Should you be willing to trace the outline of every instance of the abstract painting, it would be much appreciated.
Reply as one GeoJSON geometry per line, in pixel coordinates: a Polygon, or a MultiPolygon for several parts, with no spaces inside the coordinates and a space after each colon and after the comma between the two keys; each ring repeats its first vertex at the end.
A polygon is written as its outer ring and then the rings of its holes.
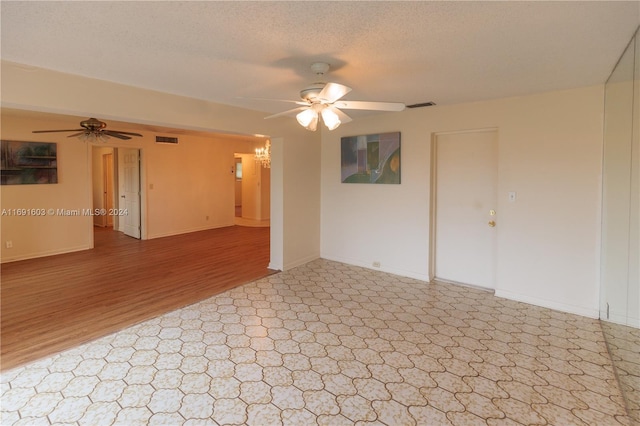
{"type": "Polygon", "coordinates": [[[52,143],[30,142],[10,141],[2,140],[0,143],[0,184],[5,185],[36,184],[53,184],[58,183],[57,168],[57,143],[52,143]]]}
{"type": "Polygon", "coordinates": [[[400,141],[400,132],[354,136],[341,138],[341,183],[347,183],[400,184],[401,168],[400,141]]]}

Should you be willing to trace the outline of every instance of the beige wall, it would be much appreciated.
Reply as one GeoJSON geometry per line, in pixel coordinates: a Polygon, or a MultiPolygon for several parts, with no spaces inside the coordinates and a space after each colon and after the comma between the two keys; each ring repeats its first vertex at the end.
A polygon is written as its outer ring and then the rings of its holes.
{"type": "MultiPolygon", "coordinates": [[[[279,215],[280,219],[271,222],[271,268],[286,269],[319,256],[319,188],[319,135],[302,129],[294,120],[284,118],[265,121],[263,113],[91,79],[40,69],[25,67],[2,61],[2,107],[70,115],[81,118],[96,117],[107,121],[116,120],[139,124],[200,131],[272,136],[272,156],[277,179],[271,179],[271,216],[279,215]]],[[[230,159],[226,159],[227,148],[199,140],[193,142],[194,146],[183,144],[150,150],[154,133],[142,132],[146,137],[134,139],[131,146],[142,148],[144,195],[148,208],[148,238],[207,227],[205,219],[207,209],[214,208],[212,199],[198,197],[196,187],[204,186],[203,191],[214,191],[207,182],[196,182],[173,175],[190,167],[195,158],[223,156],[228,168],[214,167],[211,173],[232,178],[233,150],[230,159]],[[196,205],[181,202],[182,191],[190,192],[184,195],[196,205]],[[192,214],[194,220],[185,223],[192,214]]],[[[68,186],[57,185],[60,197],[51,196],[64,205],[91,205],[91,190],[87,180],[90,161],[86,146],[65,144],[59,153],[60,162],[71,161],[75,165],[68,173],[78,174],[68,186]],[[79,164],[84,164],[86,168],[81,170],[79,164]]],[[[29,246],[45,245],[38,252],[53,253],[90,247],[91,222],[67,231],[64,239],[53,238],[41,244],[42,234],[35,234],[29,246]]],[[[35,203],[36,199],[2,186],[2,203],[26,202],[25,198],[35,203]]],[[[2,220],[2,241],[9,235],[27,235],[27,230],[14,228],[14,224],[2,220]]],[[[16,136],[6,132],[6,137],[51,141],[51,135],[40,135],[41,140],[24,131],[16,136]]],[[[78,125],[61,119],[48,124],[45,128],[58,128],[62,125],[78,125]]],[[[225,223],[226,216],[215,213],[209,220],[221,225],[225,223]]],[[[16,249],[8,255],[3,244],[2,261],[16,256],[16,249]]],[[[8,124],[3,120],[2,138],[8,124]]],[[[233,198],[228,204],[232,218],[233,198]]],[[[38,188],[31,191],[48,191],[38,188]]],[[[232,185],[229,194],[234,195],[232,185]]]]}
{"type": "MultiPolygon", "coordinates": [[[[125,142],[113,138],[103,145],[92,146],[74,138],[67,138],[65,133],[33,135],[31,129],[53,129],[61,127],[60,119],[41,120],[4,113],[2,117],[2,138],[16,140],[40,140],[58,143],[58,160],[59,183],[54,185],[11,185],[2,187],[2,208],[19,208],[36,203],[42,207],[69,210],[102,208],[102,154],[113,151],[113,147],[130,147],[142,149],[142,165],[143,233],[145,239],[234,225],[234,196],[235,174],[231,172],[234,167],[234,152],[252,152],[254,141],[229,140],[223,137],[181,136],[178,145],[156,144],[154,134],[146,134],[141,138],[125,142]],[[68,152],[76,153],[72,158],[68,152]]],[[[94,224],[96,217],[56,217],[50,214],[45,217],[2,217],[3,240],[11,239],[13,248],[2,247],[2,261],[15,260],[89,248],[92,241],[91,228],[86,226],[87,218],[94,224]],[[36,241],[23,239],[27,229],[57,228],[59,223],[67,223],[67,235],[63,238],[53,232],[39,232],[36,241]]]]}
{"type": "MultiPolygon", "coordinates": [[[[2,123],[1,136],[3,140],[58,142],[57,150],[58,184],[30,185],[4,185],[0,187],[0,200],[2,209],[53,209],[56,213],[58,209],[73,210],[93,207],[92,186],[89,172],[91,151],[88,145],[81,143],[70,144],[60,142],[61,138],[45,134],[32,134],[24,129],[31,128],[30,120],[9,118],[2,114],[2,123]]],[[[36,257],[90,248],[92,243],[92,218],[88,216],[83,217],[48,214],[44,216],[18,216],[4,215],[0,217],[1,233],[1,256],[3,262],[32,257],[36,257]],[[14,247],[7,250],[6,241],[11,241],[14,247]]],[[[39,124],[47,127],[59,125],[54,121],[44,121],[39,124]]]]}
{"type": "Polygon", "coordinates": [[[234,152],[250,150],[250,143],[208,137],[180,136],[178,145],[164,144],[156,144],[152,141],[143,148],[143,162],[146,175],[146,190],[148,226],[148,237],[153,238],[218,227],[231,226],[234,222],[235,187],[234,152]]]}
{"type": "Polygon", "coordinates": [[[599,86],[523,97],[449,106],[438,106],[358,119],[331,132],[322,133],[322,171],[321,256],[371,268],[373,261],[380,261],[382,270],[421,279],[429,279],[430,167],[430,144],[433,133],[497,127],[499,138],[499,174],[497,218],[498,247],[496,295],[593,317],[598,315],[598,267],[603,98],[603,87],[599,86]],[[402,185],[368,185],[340,184],[340,137],[393,131],[401,131],[402,169],[402,185]],[[510,191],[517,191],[517,200],[510,204],[507,197],[510,191]]]}

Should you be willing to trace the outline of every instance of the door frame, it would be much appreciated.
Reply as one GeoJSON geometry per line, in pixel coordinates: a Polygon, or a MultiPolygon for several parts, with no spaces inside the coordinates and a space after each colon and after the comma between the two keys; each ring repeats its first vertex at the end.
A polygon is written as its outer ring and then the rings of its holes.
{"type": "MultiPolygon", "coordinates": [[[[468,129],[460,130],[437,132],[431,133],[430,144],[430,160],[429,213],[430,217],[429,224],[429,248],[428,271],[428,279],[431,283],[435,278],[436,245],[437,205],[437,137],[443,135],[472,133],[489,132],[495,132],[499,136],[499,131],[498,127],[486,127],[484,128],[468,129]]],[[[494,276],[497,265],[497,261],[498,251],[496,246],[494,253],[494,276]]],[[[500,177],[498,171],[496,171],[497,175],[496,190],[499,188],[499,181],[500,177]]],[[[486,291],[488,288],[481,287],[477,287],[486,291]]],[[[497,284],[494,281],[494,290],[497,284]]],[[[496,245],[498,240],[496,235],[496,245]]]]}
{"type": "MultiPolygon", "coordinates": [[[[115,206],[114,187],[114,182],[115,180],[113,174],[115,170],[115,166],[113,165],[114,155],[113,151],[107,154],[102,154],[103,180],[103,185],[102,189],[103,193],[103,208],[107,209],[107,211],[115,206]]],[[[113,217],[112,215],[108,215],[103,218],[103,226],[108,227],[114,224],[113,217]]]]}
{"type": "MultiPolygon", "coordinates": [[[[119,200],[119,193],[118,174],[117,170],[118,164],[118,148],[129,149],[138,149],[140,156],[139,166],[140,180],[140,240],[148,240],[147,218],[148,204],[146,187],[147,185],[146,168],[147,168],[145,152],[144,148],[137,146],[125,146],[117,143],[117,140],[115,144],[108,143],[104,144],[88,144],[87,155],[87,164],[89,176],[93,176],[93,147],[108,147],[113,148],[114,182],[113,190],[114,194],[114,208],[118,208],[115,201],[119,200]]],[[[89,221],[90,243],[90,249],[95,248],[94,232],[93,227],[94,227],[93,220],[89,221]]],[[[88,196],[88,200],[91,201],[93,196],[93,179],[90,179],[87,185],[88,196]]],[[[118,217],[114,215],[113,220],[114,231],[118,229],[118,217]]]]}

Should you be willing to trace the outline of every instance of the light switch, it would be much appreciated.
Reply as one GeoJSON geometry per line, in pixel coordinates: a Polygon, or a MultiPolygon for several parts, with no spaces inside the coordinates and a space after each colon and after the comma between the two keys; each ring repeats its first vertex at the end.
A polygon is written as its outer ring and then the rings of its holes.
{"type": "Polygon", "coordinates": [[[508,193],[508,199],[510,202],[514,202],[515,201],[517,197],[517,193],[513,191],[508,193]]]}

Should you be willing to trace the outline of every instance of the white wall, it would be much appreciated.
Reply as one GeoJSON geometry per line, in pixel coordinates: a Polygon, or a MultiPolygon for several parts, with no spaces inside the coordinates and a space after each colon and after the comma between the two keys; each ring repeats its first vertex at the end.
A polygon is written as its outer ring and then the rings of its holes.
{"type": "MultiPolygon", "coordinates": [[[[270,224],[271,228],[270,249],[270,258],[269,269],[282,269],[285,264],[284,251],[284,238],[273,238],[273,229],[284,229],[284,191],[277,188],[284,188],[284,169],[275,165],[284,163],[284,140],[281,138],[272,138],[271,141],[271,189],[270,193],[271,199],[271,216],[270,224]]],[[[294,266],[290,265],[298,263],[297,259],[287,265],[284,270],[294,266]]],[[[319,210],[317,210],[318,219],[317,223],[318,229],[317,237],[319,242],[319,210]]],[[[319,243],[317,247],[319,257],[319,243]]]]}
{"type": "Polygon", "coordinates": [[[499,200],[497,210],[498,251],[496,295],[593,317],[598,316],[598,267],[603,98],[603,87],[599,86],[514,98],[449,106],[440,106],[361,118],[322,135],[321,206],[321,257],[371,267],[373,261],[380,261],[382,270],[424,280],[428,279],[430,200],[430,142],[433,133],[497,127],[499,136],[499,200]],[[340,137],[378,133],[401,131],[402,185],[374,185],[340,184],[340,137]],[[509,191],[517,191],[517,201],[510,204],[506,198],[509,191]]]}
{"type": "MultiPolygon", "coordinates": [[[[278,214],[281,218],[271,222],[272,257],[270,266],[279,269],[286,269],[319,256],[319,212],[320,168],[318,163],[320,138],[318,134],[306,131],[290,118],[264,120],[264,113],[92,79],[41,69],[24,67],[2,60],[2,107],[70,115],[83,118],[95,117],[108,121],[117,120],[130,123],[209,132],[220,132],[247,135],[268,135],[272,137],[272,172],[278,179],[271,179],[271,216],[278,214]]],[[[187,163],[180,165],[171,162],[172,155],[165,151],[156,155],[145,152],[143,146],[143,164],[150,176],[143,177],[143,181],[163,188],[162,195],[156,197],[146,186],[150,213],[177,201],[173,196],[184,189],[171,176],[180,167],[190,167],[187,163]]],[[[55,252],[85,248],[89,245],[91,229],[90,222],[88,226],[67,230],[68,234],[78,235],[78,241],[71,241],[67,244],[56,242],[46,249],[55,252]]],[[[75,200],[78,193],[86,192],[87,200],[75,204],[90,205],[91,192],[81,171],[73,169],[78,175],[73,188],[65,187],[59,191],[75,200]]],[[[161,228],[172,220],[167,217],[149,217],[149,237],[167,235],[174,231],[161,228]],[[153,232],[155,226],[163,231],[153,232]]],[[[88,157],[73,146],[74,160],[88,157]]],[[[2,187],[3,205],[7,195],[16,191],[2,187]]],[[[59,153],[60,162],[71,159],[66,152],[59,153]]],[[[179,220],[190,214],[178,207],[179,220]]],[[[202,208],[193,213],[205,218],[204,201],[202,208]]],[[[61,119],[47,127],[55,128],[65,123],[61,119]]],[[[49,140],[51,136],[37,139],[28,134],[29,140],[49,140]]],[[[207,154],[217,155],[217,148],[211,147],[207,154]]],[[[10,231],[3,220],[2,234],[10,231]]],[[[3,139],[6,125],[3,121],[3,139]]],[[[3,244],[3,262],[6,255],[3,244]]],[[[228,208],[234,209],[232,200],[228,208]]],[[[11,229],[12,233],[25,233],[11,229]]]]}

